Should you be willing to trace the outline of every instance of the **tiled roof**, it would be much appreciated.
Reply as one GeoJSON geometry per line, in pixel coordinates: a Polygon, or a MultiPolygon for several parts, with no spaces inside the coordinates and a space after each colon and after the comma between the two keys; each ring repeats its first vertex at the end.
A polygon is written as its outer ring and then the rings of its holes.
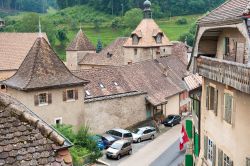
{"type": "Polygon", "coordinates": [[[198,21],[199,24],[213,23],[220,22],[236,20],[240,19],[246,9],[248,2],[248,0],[228,0],[223,4],[209,13],[198,21]]]}
{"type": "Polygon", "coordinates": [[[187,86],[189,91],[193,90],[202,86],[202,76],[200,76],[197,74],[192,74],[184,78],[184,80],[187,86]]]}
{"type": "Polygon", "coordinates": [[[182,42],[172,42],[173,46],[172,47],[172,55],[174,56],[178,56],[183,63],[188,64],[188,60],[187,56],[188,48],[186,44],[182,42]]]}
{"type": "MultiPolygon", "coordinates": [[[[22,62],[31,48],[38,36],[38,34],[36,33],[9,33],[1,32],[0,35],[0,70],[17,70],[20,66],[22,62]]],[[[43,34],[44,37],[48,42],[46,34],[43,34]]]]}
{"type": "Polygon", "coordinates": [[[123,53],[123,45],[126,41],[129,38],[123,37],[119,37],[111,44],[107,47],[103,49],[100,53],[89,53],[85,55],[83,59],[79,62],[80,65],[87,64],[91,64],[96,65],[94,64],[101,65],[123,65],[124,60],[123,53]]]}
{"type": "Polygon", "coordinates": [[[18,70],[12,77],[2,82],[9,87],[25,91],[37,89],[43,89],[57,87],[73,86],[86,84],[88,81],[80,79],[72,74],[63,63],[52,49],[45,39],[39,37],[37,39],[18,70]]]}
{"type": "Polygon", "coordinates": [[[81,77],[90,80],[90,84],[85,87],[85,90],[88,90],[91,96],[85,98],[85,99],[98,97],[104,99],[109,98],[113,95],[117,95],[119,93],[123,94],[128,92],[132,93],[137,92],[141,93],[146,92],[147,94],[147,100],[154,105],[158,105],[167,101],[167,98],[179,93],[186,89],[184,82],[181,78],[185,77],[186,69],[186,65],[176,56],[170,56],[168,57],[163,57],[159,59],[155,60],[149,60],[136,63],[130,65],[120,66],[109,66],[97,69],[82,70],[73,72],[76,75],[81,78],[81,77]],[[102,89],[99,85],[101,83],[106,87],[102,89]],[[114,82],[117,82],[119,86],[116,86],[114,82]],[[167,73],[167,75],[164,74],[167,73]]]}
{"type": "Polygon", "coordinates": [[[169,40],[153,19],[143,19],[137,27],[132,33],[130,38],[125,42],[124,47],[153,47],[162,46],[171,45],[170,41],[169,40]],[[132,42],[132,37],[133,35],[137,35],[140,39],[139,38],[139,42],[137,45],[133,45],[132,42]],[[156,43],[156,42],[155,38],[158,33],[160,33],[163,35],[162,39],[162,43],[156,43]]]}
{"type": "Polygon", "coordinates": [[[81,78],[85,78],[91,81],[90,82],[90,83],[84,87],[85,91],[89,91],[90,95],[85,97],[85,101],[86,100],[94,98],[98,98],[103,97],[101,98],[105,99],[111,96],[111,95],[124,94],[130,95],[129,93],[137,91],[135,87],[130,87],[123,77],[120,73],[118,69],[119,68],[109,67],[104,67],[102,68],[91,69],[85,70],[73,71],[73,74],[81,78]],[[102,84],[105,88],[101,88],[100,84],[102,84]],[[102,98],[104,97],[106,97],[106,98],[102,98]]]}
{"type": "Polygon", "coordinates": [[[91,43],[87,37],[83,32],[81,28],[74,39],[67,48],[66,50],[69,51],[94,51],[95,49],[95,48],[92,43],[91,43]]]}
{"type": "Polygon", "coordinates": [[[6,94],[0,93],[0,134],[0,165],[10,166],[15,165],[72,165],[72,159],[68,149],[72,144],[52,127],[48,125],[36,115],[19,102],[6,94]]]}

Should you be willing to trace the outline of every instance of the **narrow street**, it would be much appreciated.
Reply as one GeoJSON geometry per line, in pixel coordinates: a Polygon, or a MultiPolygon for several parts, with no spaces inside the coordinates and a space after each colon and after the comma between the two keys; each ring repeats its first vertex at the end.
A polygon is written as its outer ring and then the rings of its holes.
{"type": "Polygon", "coordinates": [[[181,129],[181,125],[177,125],[165,133],[156,138],[155,140],[149,143],[144,147],[139,150],[139,151],[128,158],[122,162],[119,166],[123,166],[134,165],[135,162],[137,166],[145,166],[149,165],[154,166],[177,166],[183,161],[185,152],[179,153],[179,146],[178,148],[179,143],[178,141],[180,134],[181,129]]]}

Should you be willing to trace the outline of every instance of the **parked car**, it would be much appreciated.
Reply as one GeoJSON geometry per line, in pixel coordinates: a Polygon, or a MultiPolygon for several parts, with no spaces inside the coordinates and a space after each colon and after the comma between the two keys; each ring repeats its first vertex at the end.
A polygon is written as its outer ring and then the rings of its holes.
{"type": "Polygon", "coordinates": [[[102,139],[102,136],[98,135],[95,135],[91,136],[91,139],[96,142],[97,147],[101,150],[103,150],[105,147],[104,143],[102,139]]]}
{"type": "Polygon", "coordinates": [[[101,136],[104,146],[105,149],[109,148],[117,139],[113,137],[112,136],[107,134],[104,134],[101,136]]]}
{"type": "Polygon", "coordinates": [[[156,129],[154,127],[146,126],[148,127],[137,128],[132,134],[133,138],[133,142],[137,142],[139,143],[144,140],[153,139],[154,139],[154,138],[156,134],[156,129]]]}
{"type": "Polygon", "coordinates": [[[119,141],[115,141],[107,150],[106,155],[107,158],[115,158],[119,160],[122,156],[127,155],[131,155],[132,153],[132,149],[131,142],[127,140],[117,140],[119,141]]]}
{"type": "Polygon", "coordinates": [[[133,141],[132,133],[130,131],[122,129],[113,129],[106,132],[106,134],[108,134],[117,139],[118,140],[123,139],[127,140],[131,142],[133,141]]]}
{"type": "Polygon", "coordinates": [[[177,115],[168,115],[168,117],[161,123],[164,124],[166,126],[171,126],[172,127],[177,124],[180,124],[181,120],[181,116],[177,115]]]}

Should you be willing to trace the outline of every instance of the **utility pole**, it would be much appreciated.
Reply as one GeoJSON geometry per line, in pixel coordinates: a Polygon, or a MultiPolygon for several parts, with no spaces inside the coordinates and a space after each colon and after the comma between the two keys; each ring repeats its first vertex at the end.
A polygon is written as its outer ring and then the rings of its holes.
{"type": "Polygon", "coordinates": [[[122,10],[122,16],[123,18],[124,7],[123,3],[121,4],[122,10]]]}

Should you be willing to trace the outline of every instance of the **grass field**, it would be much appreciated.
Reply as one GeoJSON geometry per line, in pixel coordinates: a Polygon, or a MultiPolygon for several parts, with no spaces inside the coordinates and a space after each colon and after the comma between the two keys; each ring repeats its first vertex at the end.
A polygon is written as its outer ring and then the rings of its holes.
{"type": "MultiPolygon", "coordinates": [[[[61,46],[59,40],[55,37],[55,33],[49,35],[54,35],[55,42],[52,46],[56,51],[59,55],[62,60],[65,60],[65,47],[72,41],[80,27],[80,23],[81,21],[81,26],[83,30],[88,37],[92,42],[95,46],[97,43],[99,37],[102,42],[104,47],[108,45],[118,37],[124,36],[126,29],[120,28],[122,29],[114,30],[109,26],[111,26],[111,22],[114,17],[94,10],[89,7],[85,6],[78,6],[64,9],[59,11],[52,9],[48,10],[48,14],[42,14],[40,15],[42,19],[49,20],[55,26],[51,26],[57,30],[63,28],[67,29],[67,36],[68,40],[65,44],[65,46],[61,46]],[[100,19],[102,20],[98,31],[96,31],[94,24],[95,19],[100,19]]],[[[171,41],[178,40],[181,35],[188,32],[192,26],[201,15],[190,15],[188,16],[181,16],[175,17],[156,20],[156,21],[160,27],[168,37],[171,41]],[[181,25],[176,24],[176,21],[181,18],[185,18],[187,20],[187,24],[181,25]]],[[[26,13],[19,13],[18,15],[12,16],[7,17],[9,23],[13,23],[12,27],[16,27],[21,25],[22,20],[21,19],[26,13]]],[[[16,31],[15,29],[11,31],[16,31]]]]}

